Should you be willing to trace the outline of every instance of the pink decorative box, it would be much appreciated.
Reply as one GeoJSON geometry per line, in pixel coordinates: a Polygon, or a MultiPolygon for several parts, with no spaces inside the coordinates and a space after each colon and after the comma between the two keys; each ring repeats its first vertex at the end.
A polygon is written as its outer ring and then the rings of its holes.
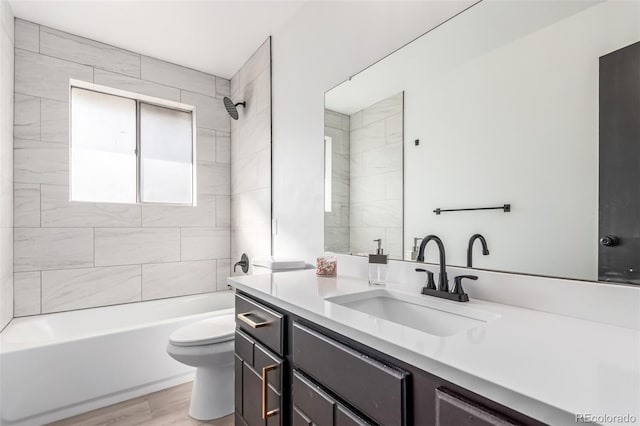
{"type": "Polygon", "coordinates": [[[316,274],[322,276],[335,276],[337,273],[337,260],[336,256],[321,256],[317,258],[316,270],[316,274]]]}

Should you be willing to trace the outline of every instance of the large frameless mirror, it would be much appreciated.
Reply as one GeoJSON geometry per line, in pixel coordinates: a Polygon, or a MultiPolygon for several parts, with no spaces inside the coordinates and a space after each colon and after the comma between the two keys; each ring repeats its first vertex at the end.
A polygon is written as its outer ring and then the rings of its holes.
{"type": "MultiPolygon", "coordinates": [[[[445,242],[448,265],[586,280],[640,284],[640,56],[640,3],[636,1],[518,1],[510,2],[485,0],[325,93],[325,155],[326,161],[325,250],[358,255],[375,251],[374,239],[382,238],[385,251],[394,259],[415,260],[420,239],[434,233],[445,242]]],[[[425,261],[437,263],[437,250],[428,249],[425,261]]]]}

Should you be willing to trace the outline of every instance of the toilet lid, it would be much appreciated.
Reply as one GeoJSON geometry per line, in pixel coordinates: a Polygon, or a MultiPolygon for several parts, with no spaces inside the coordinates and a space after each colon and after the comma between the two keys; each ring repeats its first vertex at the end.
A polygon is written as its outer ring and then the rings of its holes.
{"type": "Polygon", "coordinates": [[[199,321],[181,328],[172,333],[169,339],[170,343],[179,346],[195,346],[213,344],[226,341],[233,340],[235,327],[234,315],[221,315],[199,321]]]}

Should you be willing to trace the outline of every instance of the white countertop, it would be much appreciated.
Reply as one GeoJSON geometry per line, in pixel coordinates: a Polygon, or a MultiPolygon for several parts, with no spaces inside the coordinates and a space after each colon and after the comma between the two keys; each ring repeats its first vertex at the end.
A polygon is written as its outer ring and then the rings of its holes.
{"type": "MultiPolygon", "coordinates": [[[[451,336],[440,337],[384,320],[329,302],[325,298],[370,290],[366,280],[350,277],[318,277],[313,270],[228,278],[230,285],[352,339],[541,421],[554,425],[576,425],[576,413],[598,416],[634,415],[635,422],[623,424],[640,424],[640,331],[479,300],[465,302],[466,307],[501,315],[498,319],[451,336]]],[[[601,424],[621,424],[610,419],[601,424]]],[[[443,303],[460,304],[456,302],[437,299],[443,303]]],[[[415,298],[430,297],[416,293],[415,298]]],[[[389,286],[393,291],[407,291],[389,286]]]]}

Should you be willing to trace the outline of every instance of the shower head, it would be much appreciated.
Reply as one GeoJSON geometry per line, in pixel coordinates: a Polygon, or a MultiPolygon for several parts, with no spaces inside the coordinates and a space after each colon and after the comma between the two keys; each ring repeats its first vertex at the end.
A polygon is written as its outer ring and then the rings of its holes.
{"type": "Polygon", "coordinates": [[[238,120],[239,117],[237,107],[239,106],[246,107],[246,102],[243,102],[235,103],[228,97],[224,97],[223,100],[224,105],[228,113],[234,120],[238,120]]]}

